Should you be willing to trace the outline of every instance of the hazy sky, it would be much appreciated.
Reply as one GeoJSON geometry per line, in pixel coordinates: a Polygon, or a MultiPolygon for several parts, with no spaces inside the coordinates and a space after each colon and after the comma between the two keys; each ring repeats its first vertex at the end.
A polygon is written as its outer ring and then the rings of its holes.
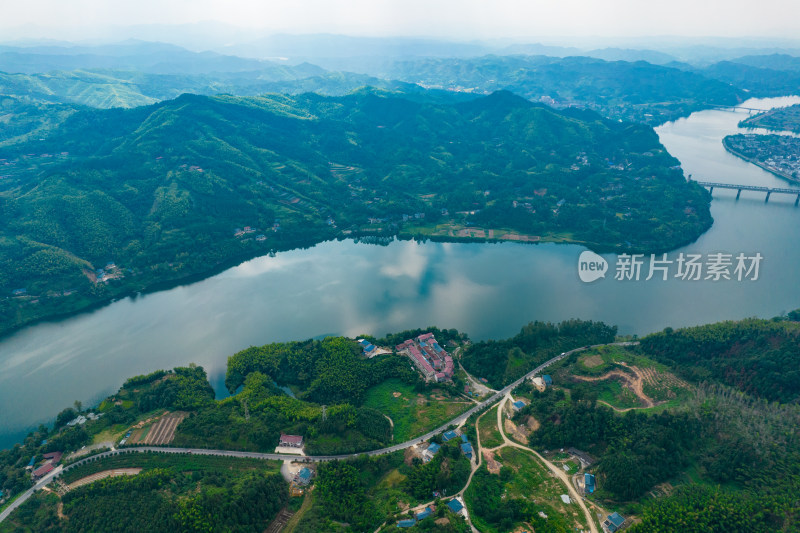
{"type": "Polygon", "coordinates": [[[800,34],[800,0],[577,0],[223,0],[2,0],[0,31],[5,30],[6,36],[18,38],[19,26],[33,25],[61,29],[52,37],[63,37],[66,29],[79,35],[87,28],[156,23],[173,24],[214,21],[281,32],[301,33],[322,32],[362,35],[409,35],[460,38],[525,38],[541,36],[642,36],[666,35],[687,36],[753,36],[797,38],[800,34]]]}

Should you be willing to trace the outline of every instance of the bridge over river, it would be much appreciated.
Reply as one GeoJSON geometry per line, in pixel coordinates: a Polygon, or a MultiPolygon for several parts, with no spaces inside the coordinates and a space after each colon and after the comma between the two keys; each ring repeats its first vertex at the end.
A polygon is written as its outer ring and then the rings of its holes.
{"type": "Polygon", "coordinates": [[[695,181],[699,185],[709,188],[709,192],[713,192],[714,188],[732,189],[737,191],[736,199],[739,199],[742,190],[764,192],[766,193],[765,204],[769,199],[771,194],[785,194],[796,195],[795,206],[797,206],[800,202],[800,189],[796,188],[773,188],[760,186],[742,185],[709,182],[695,181]]]}
{"type": "Polygon", "coordinates": [[[759,109],[747,107],[739,106],[728,106],[719,105],[715,106],[712,106],[712,109],[728,111],[732,111],[743,110],[748,111],[750,114],[764,112],[764,109],[759,109]]]}

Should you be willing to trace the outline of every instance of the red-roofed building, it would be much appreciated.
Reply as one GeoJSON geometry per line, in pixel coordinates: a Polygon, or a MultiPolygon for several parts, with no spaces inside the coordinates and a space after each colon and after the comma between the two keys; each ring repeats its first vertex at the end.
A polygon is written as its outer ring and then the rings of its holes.
{"type": "Polygon", "coordinates": [[[302,447],[303,443],[303,436],[281,434],[279,444],[279,446],[298,447],[302,447]]]}
{"type": "Polygon", "coordinates": [[[395,346],[397,351],[406,353],[427,380],[444,381],[453,377],[454,371],[454,365],[452,357],[439,344],[436,340],[433,333],[428,332],[413,339],[409,339],[395,346]]]}
{"type": "Polygon", "coordinates": [[[33,478],[37,479],[41,478],[53,470],[55,469],[52,463],[47,463],[35,470],[32,474],[33,478]]]}
{"type": "Polygon", "coordinates": [[[56,464],[61,460],[63,454],[59,451],[55,451],[57,452],[51,452],[43,455],[44,459],[49,460],[49,462],[55,465],[56,464]]]}
{"type": "Polygon", "coordinates": [[[426,379],[431,379],[434,375],[434,370],[416,346],[412,346],[407,350],[410,352],[412,360],[422,373],[425,375],[426,379]]]}

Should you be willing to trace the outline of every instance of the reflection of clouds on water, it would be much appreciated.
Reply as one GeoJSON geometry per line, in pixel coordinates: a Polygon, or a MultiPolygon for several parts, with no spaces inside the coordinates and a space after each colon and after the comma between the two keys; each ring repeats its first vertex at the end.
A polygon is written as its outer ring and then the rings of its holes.
{"type": "Polygon", "coordinates": [[[431,290],[432,294],[430,300],[436,325],[443,328],[455,327],[454,325],[473,321],[476,310],[496,290],[492,286],[478,283],[459,272],[452,272],[445,282],[435,284],[431,290]]]}
{"type": "Polygon", "coordinates": [[[224,278],[250,278],[263,275],[269,272],[273,272],[287,269],[293,266],[300,262],[309,260],[301,257],[282,255],[276,255],[275,257],[263,256],[246,262],[222,273],[220,276],[224,278]]]}
{"type": "Polygon", "coordinates": [[[383,264],[380,269],[380,273],[386,277],[393,278],[407,277],[416,280],[420,279],[429,262],[428,254],[435,245],[427,246],[421,245],[414,241],[407,241],[400,244],[401,248],[395,255],[396,259],[393,263],[383,264]]]}
{"type": "MultiPolygon", "coordinates": [[[[165,291],[122,300],[94,312],[27,328],[0,341],[0,429],[0,445],[10,445],[9,434],[51,417],[78,398],[87,405],[103,391],[113,392],[127,377],[196,361],[221,385],[228,356],[251,345],[305,339],[327,333],[383,335],[390,332],[433,325],[465,331],[475,340],[513,336],[529,320],[559,321],[570,318],[595,319],[622,326],[620,332],[644,334],[654,330],[754,315],[771,317],[783,310],[796,308],[800,297],[795,265],[800,264],[800,249],[786,244],[797,233],[799,210],[777,197],[766,206],[761,198],[742,195],[738,203],[715,189],[712,207],[714,227],[683,251],[761,252],[764,256],[763,278],[756,283],[615,282],[612,275],[589,285],[578,281],[577,262],[582,247],[550,244],[528,245],[519,243],[479,244],[396,241],[387,246],[332,241],[307,249],[254,259],[206,280],[165,291]]],[[[663,144],[683,162],[686,172],[726,181],[779,186],[775,177],[724,152],[720,136],[735,129],[741,114],[708,111],[658,128],[663,144]]],[[[603,254],[612,266],[616,256],[603,254]]]]}

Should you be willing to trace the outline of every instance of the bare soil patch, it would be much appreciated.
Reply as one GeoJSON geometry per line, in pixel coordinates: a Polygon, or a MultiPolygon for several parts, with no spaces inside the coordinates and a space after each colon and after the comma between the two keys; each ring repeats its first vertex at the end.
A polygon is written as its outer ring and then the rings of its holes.
{"type": "Polygon", "coordinates": [[[527,426],[518,427],[511,419],[506,419],[504,422],[504,427],[506,434],[510,435],[516,440],[521,443],[527,445],[529,441],[528,436],[525,430],[527,426]]]}
{"type": "Polygon", "coordinates": [[[495,474],[499,474],[500,470],[503,465],[495,459],[494,452],[487,450],[482,450],[483,456],[487,464],[487,468],[490,473],[495,474]]]}
{"type": "Polygon", "coordinates": [[[141,472],[142,468],[120,468],[118,469],[102,471],[80,479],[68,485],[69,490],[72,490],[76,488],[93,482],[102,479],[109,477],[116,477],[124,475],[135,475],[141,472]]]}
{"type": "Polygon", "coordinates": [[[604,361],[600,355],[593,355],[591,356],[585,356],[581,359],[581,363],[588,368],[594,368],[603,364],[604,361]]]}
{"type": "Polygon", "coordinates": [[[416,446],[411,446],[405,450],[404,455],[404,461],[407,466],[412,466],[414,458],[422,459],[421,454],[418,450],[416,446]]]}

